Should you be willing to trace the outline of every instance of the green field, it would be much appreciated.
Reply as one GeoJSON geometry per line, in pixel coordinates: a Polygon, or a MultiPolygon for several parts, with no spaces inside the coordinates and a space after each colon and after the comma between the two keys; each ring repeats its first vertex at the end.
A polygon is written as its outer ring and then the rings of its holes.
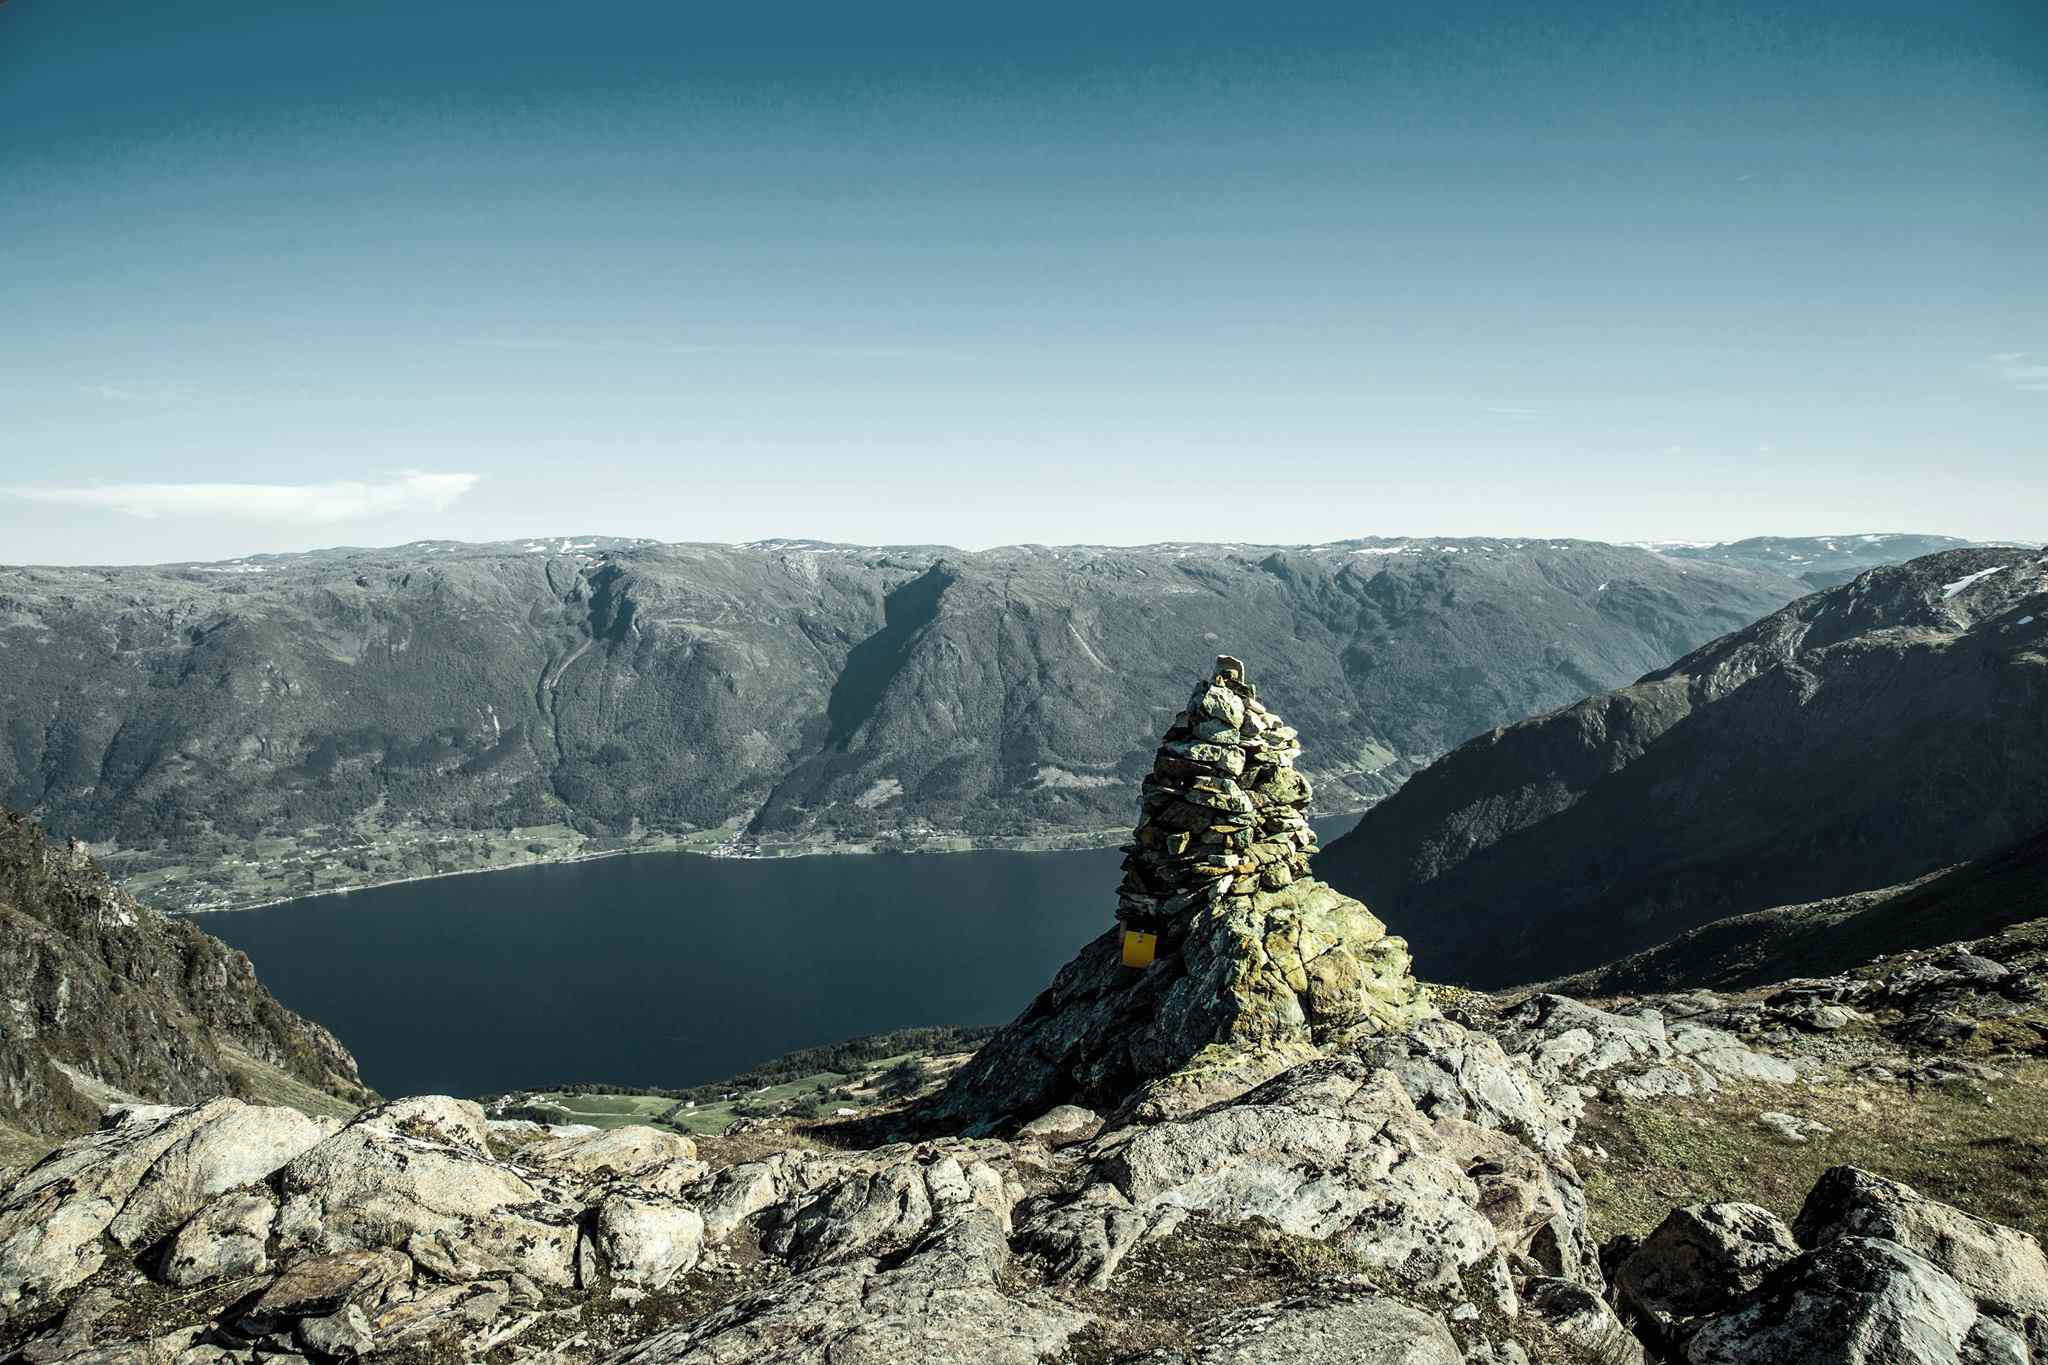
{"type": "Polygon", "coordinates": [[[737,1099],[698,1103],[695,1107],[677,1109],[679,1101],[669,1097],[640,1094],[580,1094],[540,1093],[526,1097],[517,1108],[521,1114],[561,1124],[577,1123],[612,1129],[636,1124],[667,1127],[695,1136],[720,1134],[737,1119],[739,1105],[772,1105],[790,1102],[845,1083],[851,1077],[839,1072],[816,1072],[781,1084],[750,1091],[737,1099]],[[663,1116],[676,1111],[664,1122],[663,1116]]]}

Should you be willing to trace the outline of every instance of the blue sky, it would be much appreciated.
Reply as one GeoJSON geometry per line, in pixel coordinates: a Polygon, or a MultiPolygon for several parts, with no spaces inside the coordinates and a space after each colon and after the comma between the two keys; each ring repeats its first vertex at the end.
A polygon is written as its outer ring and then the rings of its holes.
{"type": "Polygon", "coordinates": [[[585,532],[728,541],[782,535],[888,542],[1319,540],[1366,534],[1526,534],[1688,539],[1877,529],[2048,538],[2048,19],[2038,0],[1415,5],[708,5],[622,0],[555,5],[378,0],[10,0],[0,12],[0,562],[175,559],[352,543],[585,532]]]}

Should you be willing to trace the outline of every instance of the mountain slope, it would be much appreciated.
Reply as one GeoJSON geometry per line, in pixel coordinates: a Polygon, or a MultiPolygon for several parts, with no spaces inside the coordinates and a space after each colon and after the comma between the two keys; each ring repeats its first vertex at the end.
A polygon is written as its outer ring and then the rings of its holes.
{"type": "Polygon", "coordinates": [[[52,1140],[90,1128],[104,1105],[115,1098],[187,1105],[222,1093],[264,1098],[342,1114],[373,1097],[361,1084],[353,1058],[331,1034],[284,1009],[257,981],[247,957],[182,921],[170,919],[122,894],[79,850],[52,847],[34,823],[0,810],[0,1138],[25,1134],[52,1140]]]}
{"type": "Polygon", "coordinates": [[[1873,958],[1958,939],[1982,937],[2028,921],[2048,920],[2048,828],[2014,846],[1905,884],[1807,904],[1781,907],[1718,920],[1648,950],[1554,984],[1555,990],[1574,995],[1629,995],[1693,988],[1745,989],[1780,980],[1840,973],[1873,958]]]}
{"type": "Polygon", "coordinates": [[[1479,737],[1419,774],[1323,855],[1321,874],[1386,917],[1437,975],[1497,985],[1589,967],[1724,916],[1892,885],[2031,836],[2048,806],[2048,567],[2038,550],[1955,550],[1863,574],[1852,583],[1808,597],[1623,688],[1479,737]]]}
{"type": "Polygon", "coordinates": [[[1159,701],[1223,647],[1276,661],[1268,684],[1275,705],[1302,716],[1323,813],[1357,809],[1393,790],[1413,769],[1479,730],[1626,680],[1800,595],[1789,575],[1589,542],[1389,540],[1318,546],[1017,547],[970,554],[933,547],[870,549],[788,541],[737,547],[589,539],[468,546],[448,542],[152,568],[0,570],[0,798],[84,840],[129,884],[171,909],[243,904],[319,889],[659,839],[817,844],[863,839],[1101,834],[1127,824],[1162,716],[1159,701]]]}

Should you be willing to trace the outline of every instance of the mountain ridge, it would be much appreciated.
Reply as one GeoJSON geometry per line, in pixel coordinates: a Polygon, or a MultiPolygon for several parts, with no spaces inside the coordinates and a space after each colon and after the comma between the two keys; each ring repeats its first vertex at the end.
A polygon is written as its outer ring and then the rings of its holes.
{"type": "Polygon", "coordinates": [[[128,885],[170,909],[220,908],[415,876],[640,847],[761,850],[1102,842],[1127,820],[1157,721],[1155,698],[1219,637],[1286,664],[1271,680],[1278,702],[1304,717],[1324,813],[1362,809],[1471,733],[1627,680],[1796,597],[1807,585],[1777,570],[1684,560],[1595,542],[1387,537],[1317,546],[866,548],[784,540],[720,547],[585,536],[471,545],[443,542],[148,568],[0,568],[1,709],[0,798],[86,840],[128,885]]]}

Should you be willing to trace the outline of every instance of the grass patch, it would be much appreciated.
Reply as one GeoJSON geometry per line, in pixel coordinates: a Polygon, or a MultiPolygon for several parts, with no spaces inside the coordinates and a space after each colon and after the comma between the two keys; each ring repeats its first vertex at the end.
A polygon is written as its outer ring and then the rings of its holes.
{"type": "Polygon", "coordinates": [[[1622,1233],[1646,1234],[1676,1205],[1718,1201],[1753,1202],[1791,1221],[1819,1174],[1833,1165],[1854,1165],[1909,1184],[1928,1196],[2048,1240],[2048,1063],[2028,1062],[2006,1080],[1919,1087],[1858,1083],[1816,1087],[1749,1087],[1726,1091],[1713,1101],[1603,1102],[1590,1106],[1578,1138],[1608,1150],[1609,1160],[1584,1165],[1593,1234],[1602,1241],[1622,1233]],[[1835,1130],[1796,1144],[1758,1125],[1757,1116],[1768,1109],[1818,1121],[1835,1130]]]}

